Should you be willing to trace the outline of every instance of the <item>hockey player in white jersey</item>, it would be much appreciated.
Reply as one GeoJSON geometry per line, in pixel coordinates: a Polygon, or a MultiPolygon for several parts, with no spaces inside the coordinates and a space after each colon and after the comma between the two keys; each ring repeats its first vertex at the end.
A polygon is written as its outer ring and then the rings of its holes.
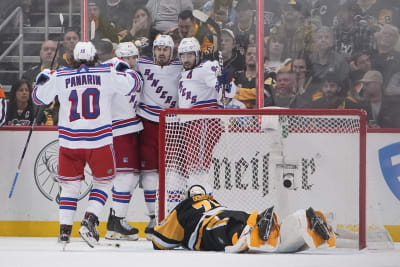
{"type": "MultiPolygon", "coordinates": [[[[236,92],[236,88],[233,82],[229,71],[225,70],[221,71],[217,61],[202,60],[201,50],[199,42],[194,37],[182,39],[178,47],[178,53],[184,68],[179,84],[179,89],[178,108],[196,108],[207,109],[224,107],[222,102],[224,97],[233,98],[236,92]]],[[[181,136],[185,145],[181,153],[185,156],[180,169],[180,174],[184,179],[188,186],[198,183],[203,184],[209,173],[213,150],[217,143],[224,129],[220,119],[210,118],[203,118],[205,119],[192,120],[186,123],[184,132],[181,136]],[[188,173],[191,173],[190,178],[188,173]]],[[[212,192],[211,188],[207,188],[207,191],[212,192]]]]}
{"type": "Polygon", "coordinates": [[[202,61],[202,58],[200,45],[195,37],[183,38],[178,47],[178,53],[184,68],[179,85],[179,93],[178,108],[214,108],[223,107],[223,96],[232,99],[236,92],[236,87],[232,80],[231,76],[228,70],[220,70],[220,68],[217,61],[212,61],[208,60],[202,61]],[[220,71],[221,75],[217,75],[220,71]]]}
{"type": "Polygon", "coordinates": [[[96,59],[96,50],[90,42],[79,42],[74,48],[74,68],[65,68],[54,71],[45,70],[37,76],[37,84],[32,94],[34,102],[39,105],[48,105],[57,95],[60,102],[59,123],[59,158],[58,177],[61,187],[59,210],[60,230],[59,241],[65,245],[69,241],[80,192],[81,181],[85,179],[84,174],[84,167],[87,162],[93,174],[93,186],[89,195],[88,205],[78,233],[90,247],[94,247],[100,239],[97,229],[99,222],[98,218],[105,204],[108,197],[107,191],[110,190],[115,173],[115,160],[112,142],[112,133],[111,100],[116,93],[124,95],[130,94],[135,87],[135,81],[132,76],[114,69],[109,65],[95,65],[96,59]]]}
{"type": "MultiPolygon", "coordinates": [[[[117,94],[113,97],[112,104],[112,112],[113,146],[115,151],[116,165],[116,176],[113,181],[112,194],[112,206],[108,217],[106,239],[115,239],[138,240],[138,229],[128,224],[126,218],[130,201],[132,197],[132,193],[139,181],[139,155],[138,144],[139,132],[144,129],[140,118],[136,114],[136,108],[143,83],[141,76],[134,70],[138,56],[138,49],[130,42],[119,44],[116,50],[116,57],[110,58],[105,58],[104,64],[109,64],[120,69],[126,69],[125,72],[133,77],[136,82],[136,87],[130,95],[125,96],[117,94]]],[[[111,50],[107,53],[112,57],[113,54],[111,50]]]]}
{"type": "Polygon", "coordinates": [[[135,112],[139,94],[142,88],[143,82],[140,74],[133,70],[136,64],[136,60],[138,56],[138,49],[130,42],[118,44],[116,51],[116,57],[106,60],[103,64],[110,64],[119,69],[126,69],[125,72],[133,77],[136,82],[133,92],[129,95],[125,96],[118,94],[113,97],[112,104],[112,114],[113,144],[115,152],[116,164],[116,176],[113,181],[112,194],[112,206],[108,217],[106,239],[115,239],[138,240],[138,229],[133,227],[127,223],[126,218],[130,201],[132,197],[132,193],[136,187],[139,181],[139,168],[140,170],[138,140],[140,131],[144,129],[140,118],[136,116],[135,112]]]}
{"type": "Polygon", "coordinates": [[[142,184],[145,196],[145,201],[148,211],[151,220],[145,230],[146,238],[151,240],[151,236],[155,223],[155,208],[156,194],[158,187],[158,143],[159,121],[159,113],[164,109],[177,107],[178,89],[178,85],[181,74],[182,66],[179,59],[173,59],[173,53],[174,43],[172,39],[169,35],[160,35],[153,41],[153,58],[147,58],[143,57],[139,58],[138,69],[143,76],[144,82],[144,87],[140,97],[140,101],[137,113],[142,118],[144,129],[140,135],[140,146],[141,168],[142,184]]]}

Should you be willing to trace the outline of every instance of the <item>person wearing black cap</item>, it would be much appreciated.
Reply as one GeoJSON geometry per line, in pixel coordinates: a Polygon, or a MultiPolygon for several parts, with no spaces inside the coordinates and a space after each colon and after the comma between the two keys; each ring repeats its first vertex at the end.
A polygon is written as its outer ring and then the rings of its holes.
{"type": "Polygon", "coordinates": [[[235,71],[243,70],[245,66],[244,57],[237,52],[236,47],[235,35],[234,34],[230,29],[225,28],[221,30],[221,51],[223,59],[223,68],[228,69],[233,73],[237,72],[235,71]]]}

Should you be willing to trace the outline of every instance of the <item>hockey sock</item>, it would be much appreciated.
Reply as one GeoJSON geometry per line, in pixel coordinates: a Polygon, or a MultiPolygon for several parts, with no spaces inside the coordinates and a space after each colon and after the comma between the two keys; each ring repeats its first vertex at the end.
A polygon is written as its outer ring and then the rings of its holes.
{"type": "Polygon", "coordinates": [[[148,212],[149,215],[154,215],[155,213],[155,206],[156,196],[158,184],[158,177],[159,179],[158,173],[154,172],[151,172],[147,173],[142,173],[142,186],[143,184],[145,202],[148,212]]]}
{"type": "Polygon", "coordinates": [[[137,187],[139,180],[140,175],[132,173],[117,173],[116,177],[113,182],[112,195],[112,201],[113,199],[112,207],[115,212],[115,216],[124,218],[127,214],[129,206],[130,201],[132,196],[132,191],[137,187]]]}
{"type": "Polygon", "coordinates": [[[59,208],[59,220],[61,225],[72,225],[74,220],[74,216],[77,208],[77,203],[80,191],[81,181],[72,181],[66,182],[62,181],[61,184],[61,190],[59,208]]]}
{"type": "Polygon", "coordinates": [[[95,180],[93,182],[93,187],[90,193],[89,197],[88,206],[86,210],[86,212],[90,212],[94,214],[98,217],[100,214],[107,200],[108,196],[107,192],[109,191],[111,186],[112,186],[112,182],[110,181],[105,181],[99,182],[95,180]]]}

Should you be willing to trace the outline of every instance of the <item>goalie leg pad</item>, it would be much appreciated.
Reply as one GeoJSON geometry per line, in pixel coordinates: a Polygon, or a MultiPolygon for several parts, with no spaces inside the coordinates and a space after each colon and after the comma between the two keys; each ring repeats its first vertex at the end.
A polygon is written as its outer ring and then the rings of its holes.
{"type": "MultiPolygon", "coordinates": [[[[335,241],[332,233],[330,240],[325,241],[316,231],[311,230],[309,220],[306,215],[306,210],[299,210],[285,218],[282,222],[281,233],[281,244],[279,248],[279,252],[286,252],[284,253],[296,252],[302,249],[306,245],[311,249],[320,249],[334,247],[335,245],[335,241]]],[[[321,215],[323,213],[317,212],[321,215]]]]}
{"type": "Polygon", "coordinates": [[[308,246],[313,249],[322,248],[328,248],[335,247],[335,240],[334,235],[332,231],[328,225],[325,217],[323,213],[319,211],[314,211],[311,207],[305,211],[307,219],[307,231],[308,235],[305,235],[305,240],[308,246]]]}
{"type": "Polygon", "coordinates": [[[246,238],[249,249],[258,251],[262,251],[273,252],[277,250],[280,244],[280,226],[277,214],[271,212],[272,220],[272,224],[270,227],[268,238],[267,240],[263,240],[260,236],[262,235],[265,236],[265,233],[260,234],[260,226],[261,220],[264,225],[264,221],[262,221],[263,216],[259,216],[257,212],[253,212],[249,217],[247,221],[247,225],[249,226],[250,231],[248,237],[246,238]]]}

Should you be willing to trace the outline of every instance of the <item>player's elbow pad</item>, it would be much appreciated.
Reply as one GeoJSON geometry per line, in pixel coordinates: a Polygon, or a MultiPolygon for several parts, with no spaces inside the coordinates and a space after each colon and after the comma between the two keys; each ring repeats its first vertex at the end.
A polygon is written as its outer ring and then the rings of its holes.
{"type": "Polygon", "coordinates": [[[44,84],[46,82],[50,79],[50,71],[49,69],[45,69],[37,75],[36,80],[36,84],[41,85],[39,84],[44,84]]]}

